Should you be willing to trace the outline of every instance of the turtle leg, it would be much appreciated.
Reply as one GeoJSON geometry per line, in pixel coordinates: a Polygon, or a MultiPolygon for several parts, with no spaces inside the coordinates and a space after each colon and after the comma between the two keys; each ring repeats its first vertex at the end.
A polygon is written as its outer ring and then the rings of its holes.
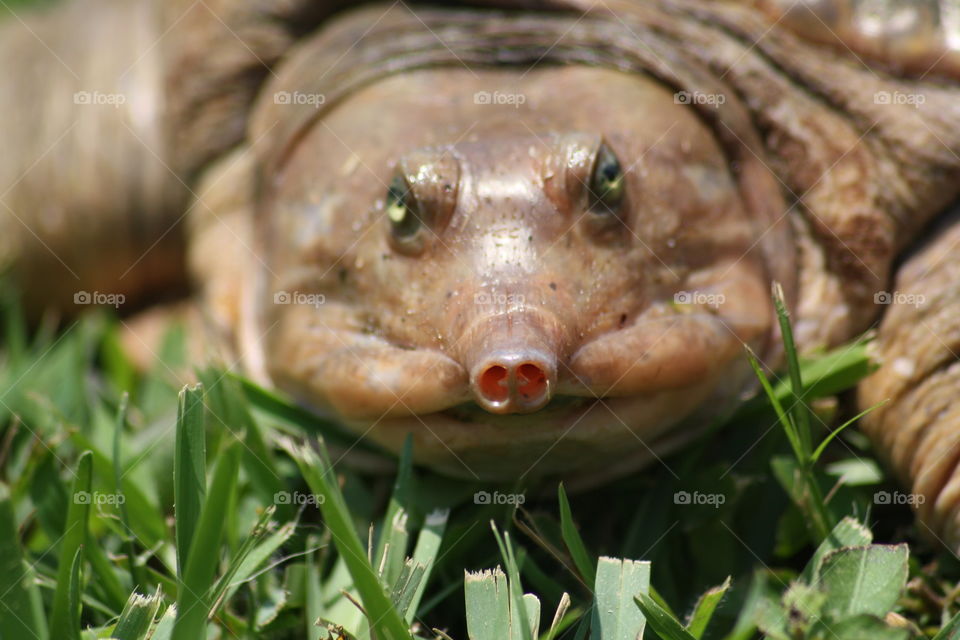
{"type": "Polygon", "coordinates": [[[261,383],[266,383],[261,344],[265,337],[257,327],[257,297],[259,277],[267,268],[267,261],[255,233],[255,186],[256,158],[251,146],[240,146],[212,165],[201,177],[187,216],[188,233],[190,238],[187,262],[191,279],[196,289],[195,301],[203,319],[206,358],[217,360],[230,369],[242,361],[245,373],[261,383]]]}
{"type": "Polygon", "coordinates": [[[891,291],[876,292],[876,303],[887,307],[874,345],[881,367],[858,386],[859,405],[866,408],[884,400],[890,400],[863,419],[863,428],[873,441],[877,449],[912,493],[911,497],[925,532],[938,538],[954,550],[960,549],[960,404],[957,400],[960,389],[960,261],[957,253],[960,246],[960,208],[950,216],[943,228],[909,258],[900,270],[891,291]]]}
{"type": "Polygon", "coordinates": [[[243,305],[253,303],[253,282],[261,260],[253,248],[253,156],[248,146],[242,146],[215,163],[202,175],[184,220],[189,241],[186,253],[186,263],[195,292],[192,297],[152,306],[121,320],[121,341],[127,355],[139,369],[166,368],[168,373],[184,383],[194,381],[194,368],[213,361],[232,369],[238,365],[242,351],[241,336],[252,334],[249,314],[243,305]],[[177,324],[185,328],[186,366],[168,366],[161,360],[162,344],[169,330],[177,324]]]}
{"type": "MultiPolygon", "coordinates": [[[[190,241],[188,245],[186,261],[195,292],[190,298],[153,306],[122,320],[121,340],[127,354],[138,367],[145,370],[157,365],[162,342],[168,330],[177,323],[186,329],[186,369],[169,371],[185,381],[191,379],[193,366],[215,361],[228,368],[235,368],[244,354],[244,339],[255,347],[258,341],[252,326],[255,281],[258,269],[266,268],[257,250],[252,229],[253,211],[254,157],[248,146],[241,146],[213,164],[201,177],[184,221],[190,241]]],[[[262,381],[254,365],[252,373],[262,381]]]]}
{"type": "Polygon", "coordinates": [[[164,290],[183,282],[182,237],[175,222],[186,192],[169,168],[160,121],[162,65],[155,43],[158,34],[152,2],[94,0],[81,3],[67,3],[47,13],[4,16],[0,24],[0,61],[4,69],[0,82],[0,267],[12,267],[28,307],[34,311],[53,306],[66,310],[81,309],[78,305],[107,301],[126,309],[143,290],[164,290]]]}
{"type": "Polygon", "coordinates": [[[160,292],[183,287],[186,281],[184,213],[193,195],[190,189],[208,165],[244,141],[248,114],[263,82],[297,38],[342,4],[343,0],[294,0],[278,3],[271,0],[86,0],[59,3],[44,12],[0,15],[0,172],[0,269],[11,269],[32,313],[53,307],[69,312],[81,311],[77,304],[104,302],[129,310],[140,302],[154,302],[160,292]]]}

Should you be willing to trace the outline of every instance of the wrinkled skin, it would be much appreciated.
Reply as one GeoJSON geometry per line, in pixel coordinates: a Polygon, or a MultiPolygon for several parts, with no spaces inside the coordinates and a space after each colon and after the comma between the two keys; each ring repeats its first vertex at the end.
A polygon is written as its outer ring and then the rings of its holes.
{"type": "Polygon", "coordinates": [[[752,248],[758,238],[724,158],[708,129],[666,90],[648,78],[606,70],[573,67],[530,72],[422,71],[387,80],[351,96],[308,133],[277,178],[261,221],[270,263],[268,298],[286,293],[281,304],[266,304],[266,362],[274,382],[316,407],[328,408],[395,449],[413,431],[421,457],[453,473],[489,478],[571,471],[592,459],[584,450],[630,458],[647,452],[645,441],[658,436],[709,398],[734,396],[747,379],[741,344],[763,345],[772,322],[765,269],[752,248]],[[602,141],[621,159],[626,190],[617,212],[590,210],[589,185],[602,141]],[[397,170],[412,184],[422,225],[412,238],[396,238],[385,210],[387,186],[397,170]],[[542,368],[546,387],[525,395],[524,379],[488,390],[486,377],[524,365],[542,368]],[[523,95],[524,104],[477,104],[472,96],[483,91],[523,95]],[[423,100],[439,82],[457,89],[423,100]],[[357,119],[376,121],[376,128],[356,128],[357,119]]]}
{"type": "Polygon", "coordinates": [[[956,36],[960,27],[960,11],[952,0],[915,0],[908,2],[897,0],[851,0],[844,2],[825,0],[810,0],[803,2],[788,0],[756,0],[756,4],[776,19],[783,21],[805,37],[834,47],[840,42],[858,55],[881,61],[885,67],[922,74],[939,73],[956,76],[960,71],[960,45],[956,36]]]}

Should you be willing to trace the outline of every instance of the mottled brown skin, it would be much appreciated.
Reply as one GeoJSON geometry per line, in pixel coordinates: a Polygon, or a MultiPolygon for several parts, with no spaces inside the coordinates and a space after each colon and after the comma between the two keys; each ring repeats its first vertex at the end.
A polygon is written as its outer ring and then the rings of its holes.
{"type": "Polygon", "coordinates": [[[896,71],[904,71],[917,75],[939,74],[955,78],[960,74],[960,7],[950,0],[852,0],[845,2],[825,0],[809,0],[802,2],[787,0],[753,0],[755,4],[776,20],[781,20],[808,39],[849,51],[896,71]]]}
{"type": "Polygon", "coordinates": [[[960,476],[956,472],[960,459],[960,405],[957,401],[960,378],[960,264],[957,258],[957,248],[960,243],[960,225],[955,213],[905,263],[898,273],[874,348],[881,367],[859,387],[860,405],[871,406],[888,400],[863,421],[863,428],[876,442],[878,450],[898,474],[900,480],[925,499],[915,508],[925,524],[924,533],[935,536],[956,548],[960,535],[960,476]]]}
{"type": "MultiPolygon", "coordinates": [[[[886,307],[873,301],[889,284],[895,257],[914,243],[928,223],[955,201],[960,190],[960,101],[948,3],[917,5],[913,32],[894,20],[878,36],[853,3],[709,2],[685,0],[531,3],[590,11],[533,16],[379,7],[352,13],[311,34],[337,3],[245,3],[223,0],[204,7],[184,3],[127,5],[146,34],[169,33],[155,49],[133,34],[117,54],[52,87],[51,111],[33,115],[15,98],[31,80],[26,73],[0,86],[0,100],[15,116],[0,122],[0,131],[29,149],[83,114],[66,154],[40,157],[38,175],[28,170],[41,149],[0,160],[0,187],[7,183],[11,211],[28,211],[52,187],[60,223],[44,226],[5,219],[6,257],[43,307],[39,282],[61,267],[26,241],[75,257],[77,276],[46,292],[55,307],[76,288],[150,291],[169,279],[159,266],[175,263],[182,244],[140,260],[155,228],[179,219],[189,198],[189,262],[220,357],[239,358],[250,374],[394,450],[412,432],[417,459],[447,473],[485,479],[572,476],[596,480],[623,474],[682,442],[751,389],[741,349],[750,344],[771,367],[779,361],[768,293],[771,280],[783,283],[804,351],[837,344],[865,330],[886,307]],[[140,109],[77,112],[62,101],[78,88],[115,87],[125,75],[137,78],[140,109]],[[606,148],[622,168],[623,198],[605,214],[593,205],[591,181],[606,148]],[[407,237],[395,234],[388,188],[398,176],[410,187],[420,227],[407,237]],[[84,261],[119,228],[123,252],[84,261]],[[479,104],[477,92],[524,97],[521,104],[479,104]],[[111,154],[88,142],[102,129],[118,135],[111,154]],[[677,100],[677,91],[725,98],[719,105],[677,100]],[[324,98],[323,105],[278,101],[295,92],[324,98]],[[880,94],[924,96],[921,104],[877,101],[880,94]]],[[[893,396],[895,400],[867,419],[867,430],[903,478],[929,497],[919,515],[951,545],[960,542],[956,483],[954,341],[957,291],[951,227],[904,268],[895,287],[928,289],[929,306],[892,305],[880,328],[877,352],[882,368],[859,388],[863,405],[893,396]]],[[[92,27],[67,30],[72,13],[54,13],[48,37],[56,50],[73,51],[92,27]]],[[[29,48],[29,31],[7,24],[16,39],[0,39],[0,59],[29,48]]],[[[108,0],[100,0],[103,15],[123,15],[108,0]]]]}

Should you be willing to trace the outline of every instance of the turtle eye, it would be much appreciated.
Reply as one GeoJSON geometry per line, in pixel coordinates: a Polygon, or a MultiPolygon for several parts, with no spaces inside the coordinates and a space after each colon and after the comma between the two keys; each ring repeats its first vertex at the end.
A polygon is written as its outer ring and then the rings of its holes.
{"type": "Polygon", "coordinates": [[[417,236],[418,232],[422,226],[422,221],[420,217],[415,196],[409,184],[403,174],[398,172],[394,177],[388,187],[385,206],[387,216],[390,223],[391,235],[398,242],[408,242],[417,236]]]}
{"type": "Polygon", "coordinates": [[[624,197],[625,188],[623,172],[619,161],[607,144],[603,143],[599,148],[595,160],[589,184],[589,208],[593,213],[604,216],[617,214],[624,197]]]}

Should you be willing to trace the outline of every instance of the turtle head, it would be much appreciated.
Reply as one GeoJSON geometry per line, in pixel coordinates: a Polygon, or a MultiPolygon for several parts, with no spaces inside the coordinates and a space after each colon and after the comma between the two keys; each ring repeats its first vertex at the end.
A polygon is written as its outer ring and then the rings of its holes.
{"type": "Polygon", "coordinates": [[[309,404],[327,409],[395,448],[412,432],[422,459],[455,473],[491,476],[520,476],[537,463],[541,472],[575,468],[586,450],[627,457],[696,411],[716,411],[718,399],[734,399],[749,376],[742,345],[762,346],[769,336],[772,317],[765,266],[754,249],[760,232],[748,213],[729,162],[711,132],[689,108],[652,80],[611,71],[572,68],[532,72],[510,101],[469,99],[503,92],[504,72],[423,71],[367,88],[333,111],[301,142],[278,180],[264,219],[272,274],[268,301],[281,292],[285,303],[266,305],[267,359],[273,380],[309,404]],[[427,100],[428,87],[458,86],[452,94],[427,100]]]}

